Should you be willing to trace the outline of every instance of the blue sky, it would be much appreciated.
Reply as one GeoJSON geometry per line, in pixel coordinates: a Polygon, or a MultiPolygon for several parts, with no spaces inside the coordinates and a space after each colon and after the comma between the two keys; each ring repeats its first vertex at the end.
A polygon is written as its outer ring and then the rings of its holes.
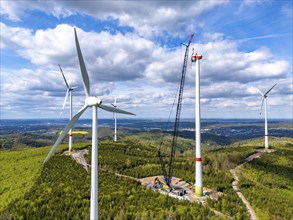
{"type": "MultiPolygon", "coordinates": [[[[293,118],[292,47],[292,1],[276,0],[235,1],[231,0],[205,1],[53,1],[33,1],[1,0],[1,119],[10,118],[63,118],[69,115],[68,105],[63,116],[60,113],[66,90],[58,65],[61,65],[70,85],[80,87],[73,93],[74,113],[84,105],[84,91],[74,42],[73,27],[76,27],[81,47],[89,74],[92,94],[99,97],[105,104],[111,104],[117,95],[117,107],[137,113],[137,118],[167,118],[171,109],[180,77],[185,49],[180,42],[187,42],[191,33],[196,33],[191,47],[204,56],[201,62],[201,98],[202,118],[258,118],[260,109],[261,98],[256,88],[264,92],[278,81],[278,85],[270,92],[268,99],[268,118],[293,118]]],[[[194,81],[195,69],[189,61],[182,110],[182,117],[194,118],[194,81]]],[[[111,118],[112,114],[99,111],[101,118],[111,118]]],[[[89,110],[83,118],[91,118],[89,110]]]]}

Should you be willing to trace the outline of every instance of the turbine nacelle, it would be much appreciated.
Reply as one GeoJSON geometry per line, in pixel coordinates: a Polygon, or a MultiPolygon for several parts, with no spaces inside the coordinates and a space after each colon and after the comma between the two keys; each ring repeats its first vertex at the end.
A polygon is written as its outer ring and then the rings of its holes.
{"type": "Polygon", "coordinates": [[[98,106],[102,104],[102,102],[99,98],[91,96],[92,97],[87,97],[85,101],[85,105],[89,107],[96,106],[98,106]]]}
{"type": "Polygon", "coordinates": [[[261,116],[262,111],[262,106],[263,108],[264,101],[266,101],[267,96],[268,98],[268,93],[279,83],[274,84],[264,95],[259,89],[256,88],[257,90],[263,98],[262,99],[261,109],[260,114],[261,116]]]}
{"type": "Polygon", "coordinates": [[[69,91],[73,91],[75,89],[79,87],[71,87],[70,86],[69,91]]]}

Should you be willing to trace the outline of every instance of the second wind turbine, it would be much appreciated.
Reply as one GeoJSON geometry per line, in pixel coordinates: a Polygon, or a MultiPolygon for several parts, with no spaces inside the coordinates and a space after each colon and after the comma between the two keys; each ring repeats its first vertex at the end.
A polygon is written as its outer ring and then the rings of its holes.
{"type": "MultiPolygon", "coordinates": [[[[67,88],[67,90],[66,94],[62,108],[61,115],[63,112],[68,98],[68,94],[70,98],[70,115],[69,120],[73,119],[72,118],[72,91],[78,87],[70,87],[66,79],[62,69],[60,65],[61,64],[58,64],[63,77],[65,83],[67,88]]],[[[72,148],[72,129],[70,129],[69,134],[69,153],[71,152],[72,148]]]]}
{"type": "Polygon", "coordinates": [[[277,84],[278,83],[274,84],[264,95],[260,90],[257,89],[259,93],[260,93],[262,97],[262,101],[260,114],[261,116],[263,105],[264,103],[264,110],[265,126],[265,136],[264,134],[265,140],[265,149],[268,149],[269,148],[268,137],[268,131],[267,114],[267,100],[268,94],[277,84]]]}
{"type": "MultiPolygon", "coordinates": [[[[116,143],[117,139],[117,113],[113,113],[114,121],[115,126],[114,124],[115,127],[114,128],[114,140],[116,143]]],[[[111,105],[116,108],[117,106],[117,98],[115,95],[115,99],[113,104],[111,105]]]]}

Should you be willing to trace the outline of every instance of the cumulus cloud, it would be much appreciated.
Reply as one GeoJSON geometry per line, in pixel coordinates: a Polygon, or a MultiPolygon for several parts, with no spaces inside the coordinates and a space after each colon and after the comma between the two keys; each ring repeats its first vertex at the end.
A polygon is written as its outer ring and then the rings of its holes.
{"type": "MultiPolygon", "coordinates": [[[[214,40],[206,43],[196,44],[191,45],[197,53],[203,55],[201,62],[203,85],[209,85],[214,82],[228,82],[247,83],[257,81],[266,78],[276,79],[284,77],[290,70],[290,64],[288,61],[275,58],[269,49],[264,47],[248,52],[239,50],[239,42],[230,40],[223,39],[221,34],[217,33],[210,37],[214,40]]],[[[169,52],[161,50],[156,60],[148,65],[145,72],[146,78],[156,83],[177,83],[181,75],[182,64],[185,48],[184,48],[169,52]]],[[[191,65],[189,62],[187,69],[186,82],[192,86],[194,85],[193,81],[195,69],[191,69],[191,65]]]]}
{"type": "MultiPolygon", "coordinates": [[[[173,104],[177,86],[180,78],[185,47],[174,50],[168,50],[147,39],[141,37],[134,33],[123,34],[119,33],[113,34],[103,31],[99,33],[91,32],[86,32],[78,28],[77,31],[80,43],[91,81],[92,94],[99,96],[107,103],[111,103],[113,94],[117,91],[121,97],[122,107],[127,103],[136,108],[143,109],[149,106],[156,106],[157,110],[173,104]],[[119,82],[123,82],[122,92],[118,90],[120,86],[119,82]]],[[[62,103],[65,92],[63,82],[57,64],[60,63],[70,85],[80,87],[76,92],[76,104],[78,108],[83,105],[84,94],[74,40],[73,27],[65,24],[61,24],[52,29],[32,31],[24,28],[11,27],[1,24],[5,32],[1,40],[4,49],[15,48],[18,54],[39,67],[35,70],[27,69],[15,70],[11,72],[2,74],[7,77],[2,87],[7,92],[3,93],[5,106],[12,106],[8,98],[15,94],[15,99],[22,103],[28,101],[29,96],[39,97],[44,96],[51,101],[45,103],[55,102],[62,103]],[[19,93],[24,93],[24,96],[19,96],[19,93]]],[[[197,53],[204,55],[201,62],[202,96],[205,106],[214,105],[220,108],[232,107],[242,103],[241,99],[257,95],[257,91],[252,86],[246,84],[257,82],[263,78],[272,79],[284,78],[290,67],[287,61],[275,59],[270,50],[264,47],[248,52],[239,50],[239,42],[225,39],[221,33],[209,33],[205,35],[209,41],[191,45],[197,53]]],[[[195,70],[189,62],[187,70],[186,83],[184,98],[184,104],[188,107],[194,98],[194,76],[195,70]]],[[[252,105],[249,101],[247,106],[252,105]]],[[[261,85],[259,89],[263,89],[261,85]]]]}
{"type": "Polygon", "coordinates": [[[247,52],[239,50],[239,45],[236,41],[226,40],[213,41],[205,44],[195,44],[194,46],[196,51],[203,55],[202,64],[204,79],[210,81],[230,81],[246,83],[256,81],[265,78],[280,78],[284,76],[289,72],[290,68],[288,61],[284,60],[279,60],[273,56],[268,48],[260,48],[253,51],[247,52]]]}
{"type": "MultiPolygon", "coordinates": [[[[85,32],[78,28],[77,32],[84,57],[89,73],[94,81],[119,81],[132,80],[142,77],[144,71],[152,56],[155,56],[157,52],[156,45],[151,41],[141,38],[134,34],[129,34],[125,35],[120,34],[112,35],[107,32],[94,33],[92,32],[85,32]]],[[[36,65],[44,66],[54,68],[60,63],[66,67],[74,66],[78,71],[79,67],[77,58],[73,32],[73,27],[64,24],[58,25],[55,29],[39,30],[34,33],[29,30],[22,28],[17,28],[11,27],[1,24],[4,31],[1,41],[4,48],[17,48],[16,50],[19,55],[36,65]]]]}
{"type": "MultiPolygon", "coordinates": [[[[33,30],[17,26],[26,13],[37,10],[60,19],[60,23],[64,17],[84,15],[92,17],[98,20],[115,21],[115,25],[133,27],[130,32],[124,33],[106,28],[99,32],[85,31],[77,27],[77,31],[81,47],[90,78],[92,94],[98,96],[107,104],[113,103],[114,95],[118,96],[119,107],[138,113],[138,117],[152,116],[161,117],[167,117],[174,101],[182,69],[182,65],[185,47],[170,50],[154,39],[159,36],[160,40],[185,36],[192,32],[197,31],[198,27],[204,28],[205,23],[202,18],[205,13],[229,2],[225,0],[221,1],[145,1],[142,8],[141,2],[129,1],[30,1],[21,2],[11,1],[1,1],[1,16],[16,22],[10,26],[11,22],[1,23],[1,53],[8,51],[12,52],[33,64],[25,69],[15,69],[1,70],[1,76],[3,80],[1,84],[1,109],[8,112],[14,109],[42,114],[50,112],[50,116],[59,111],[62,104],[66,90],[57,64],[60,63],[70,85],[79,87],[74,94],[74,108],[78,110],[84,103],[84,94],[74,40],[73,27],[67,24],[59,24],[55,27],[33,30]]],[[[265,91],[277,81],[280,82],[271,93],[270,106],[282,108],[292,102],[292,83],[287,78],[292,68],[290,61],[276,57],[272,50],[265,46],[259,46],[242,49],[244,44],[251,39],[233,40],[223,33],[211,31],[203,34],[203,39],[192,45],[197,53],[203,55],[201,62],[201,88],[203,116],[235,115],[236,111],[247,111],[251,109],[258,111],[260,98],[256,88],[265,91]]],[[[195,94],[194,93],[194,80],[195,68],[191,66],[189,61],[187,71],[184,98],[183,115],[193,116],[195,94]]],[[[249,1],[243,1],[243,7],[253,7],[249,1]]],[[[284,5],[282,11],[286,15],[286,9],[284,5]]]]}
{"type": "Polygon", "coordinates": [[[197,24],[199,23],[197,18],[205,12],[228,3],[228,0],[221,0],[215,1],[211,0],[205,1],[143,1],[143,7],[141,2],[129,1],[46,1],[42,1],[37,1],[16,1],[3,1],[1,9],[1,14],[9,19],[13,21],[20,21],[23,15],[28,11],[35,10],[39,10],[52,15],[58,18],[70,16],[76,14],[83,14],[91,16],[101,20],[114,19],[118,20],[119,25],[133,27],[136,32],[145,37],[151,37],[154,35],[161,36],[167,33],[171,35],[180,35],[185,36],[186,33],[195,30],[197,24]]]}
{"type": "Polygon", "coordinates": [[[43,1],[39,0],[35,1],[30,1],[22,0],[16,1],[4,0],[2,1],[1,2],[1,16],[5,17],[12,21],[17,22],[21,21],[23,16],[29,11],[37,10],[42,11],[45,13],[50,14],[58,18],[65,17],[67,17],[75,13],[60,4],[60,2],[56,1],[43,1]]]}
{"type": "MultiPolygon", "coordinates": [[[[20,115],[27,114],[32,116],[34,112],[40,114],[47,114],[52,117],[60,117],[61,107],[67,90],[60,72],[56,71],[50,71],[42,69],[31,70],[29,69],[21,69],[17,70],[1,70],[1,78],[3,79],[1,83],[1,112],[11,112],[12,108],[14,112],[19,112],[20,115]]],[[[85,95],[82,83],[81,83],[80,79],[75,79],[77,74],[66,74],[69,84],[74,86],[79,85],[73,92],[73,106],[76,111],[79,108],[84,105],[84,99],[85,95]]],[[[107,97],[113,91],[115,87],[114,83],[99,83],[98,87],[94,86],[91,91],[93,95],[101,97],[102,101],[104,97],[107,97]]],[[[67,68],[64,68],[64,72],[67,73],[67,68]]],[[[35,115],[32,117],[37,117],[41,115],[35,115]]]]}
{"type": "Polygon", "coordinates": [[[17,49],[20,47],[28,46],[29,45],[31,41],[31,37],[32,31],[28,29],[17,27],[10,27],[1,22],[0,24],[1,36],[0,40],[1,44],[1,49],[17,49]]]}
{"type": "Polygon", "coordinates": [[[25,28],[13,27],[8,26],[1,22],[1,44],[3,49],[15,49],[19,55],[28,60],[32,63],[38,65],[56,65],[56,60],[63,61],[67,61],[75,50],[73,33],[73,28],[68,25],[59,25],[54,29],[41,30],[37,30],[35,33],[31,30],[25,28]]]}

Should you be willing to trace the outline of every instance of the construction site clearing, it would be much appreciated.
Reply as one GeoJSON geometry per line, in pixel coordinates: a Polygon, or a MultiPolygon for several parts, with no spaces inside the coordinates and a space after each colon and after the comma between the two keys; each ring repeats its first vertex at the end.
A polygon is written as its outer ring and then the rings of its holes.
{"type": "MultiPolygon", "coordinates": [[[[203,196],[199,197],[195,195],[195,188],[193,183],[189,183],[184,181],[180,178],[174,177],[171,178],[171,184],[172,188],[171,190],[163,180],[165,178],[162,176],[155,176],[138,179],[131,177],[119,174],[119,176],[124,176],[124,177],[136,179],[138,181],[144,186],[165,195],[182,200],[186,200],[192,202],[198,202],[204,204],[207,198],[214,200],[218,200],[218,198],[224,194],[222,192],[218,192],[214,190],[203,187],[203,196]]],[[[66,151],[62,153],[65,155],[71,156],[75,161],[83,166],[87,171],[90,166],[86,161],[83,154],[89,154],[87,149],[82,150],[73,150],[72,152],[66,151]]]]}
{"type": "Polygon", "coordinates": [[[184,181],[180,178],[174,177],[172,177],[171,182],[172,189],[170,191],[170,188],[165,184],[163,180],[164,176],[151,176],[153,177],[148,177],[140,179],[139,180],[143,186],[144,186],[158,192],[180,200],[187,200],[191,202],[198,202],[203,204],[205,203],[207,198],[211,199],[212,200],[218,200],[219,197],[223,195],[223,193],[222,192],[218,192],[212,189],[209,189],[205,187],[203,187],[203,196],[199,197],[195,195],[195,189],[193,184],[184,181]]]}

